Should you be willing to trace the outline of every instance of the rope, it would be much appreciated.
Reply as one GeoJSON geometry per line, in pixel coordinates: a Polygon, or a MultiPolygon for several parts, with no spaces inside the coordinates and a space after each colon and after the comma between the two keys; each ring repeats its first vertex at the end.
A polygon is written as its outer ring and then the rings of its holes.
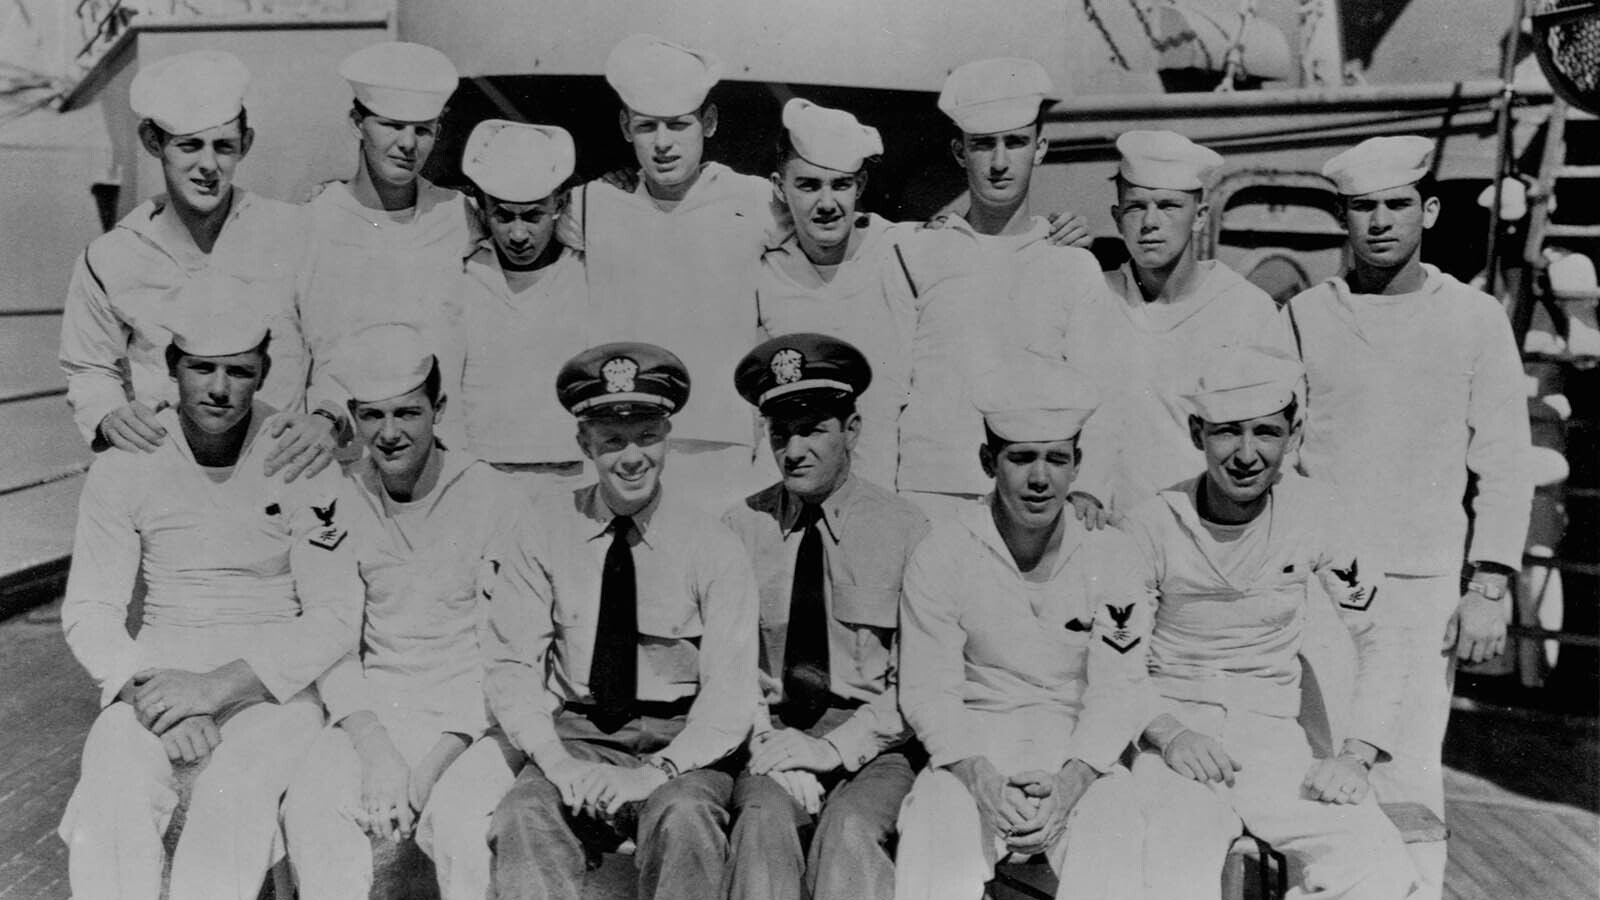
{"type": "MultiPolygon", "coordinates": [[[[1112,61],[1123,70],[1131,70],[1128,60],[1120,50],[1106,25],[1100,17],[1093,0],[1083,0],[1084,10],[1089,21],[1096,29],[1108,47],[1112,55],[1112,61]]],[[[1136,13],[1138,9],[1135,3],[1136,13]]],[[[1146,24],[1147,34],[1149,30],[1146,24]]]]}

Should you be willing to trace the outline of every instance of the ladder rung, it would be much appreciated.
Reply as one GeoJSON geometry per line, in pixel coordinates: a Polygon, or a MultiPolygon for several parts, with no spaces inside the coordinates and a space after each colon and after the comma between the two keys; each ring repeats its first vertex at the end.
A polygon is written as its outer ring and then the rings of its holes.
{"type": "Polygon", "coordinates": [[[1600,563],[1574,560],[1560,557],[1539,557],[1525,554],[1523,560],[1525,566],[1533,566],[1558,569],[1564,573],[1581,574],[1595,576],[1600,574],[1600,563]]]}
{"type": "Polygon", "coordinates": [[[1564,179],[1575,179],[1600,178],[1600,165],[1564,165],[1557,170],[1557,177],[1564,179]]]}
{"type": "Polygon", "coordinates": [[[1547,237],[1556,238],[1600,238],[1600,225],[1549,224],[1546,229],[1545,233],[1547,237]]]}

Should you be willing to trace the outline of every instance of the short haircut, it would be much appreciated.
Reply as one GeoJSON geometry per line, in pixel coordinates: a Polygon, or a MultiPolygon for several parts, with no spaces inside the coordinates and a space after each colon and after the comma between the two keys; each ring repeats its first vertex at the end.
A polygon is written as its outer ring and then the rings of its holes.
{"type": "MultiPolygon", "coordinates": [[[[175,377],[178,365],[182,358],[192,354],[187,354],[178,347],[175,341],[170,341],[164,350],[164,355],[169,377],[175,377]]],[[[265,378],[267,372],[270,368],[271,360],[269,350],[271,336],[270,331],[253,350],[261,355],[263,362],[263,368],[262,377],[265,378]]]]}
{"type": "MultiPolygon", "coordinates": [[[[991,430],[986,422],[984,426],[985,445],[991,453],[997,457],[1009,444],[1018,442],[1002,438],[991,430]]],[[[1079,434],[1075,434],[1069,439],[1077,450],[1079,434]]]]}
{"type": "Polygon", "coordinates": [[[437,356],[434,355],[428,374],[423,383],[424,393],[431,405],[436,407],[442,394],[442,377],[437,356]]]}
{"type": "MultiPolygon", "coordinates": [[[[1116,196],[1120,202],[1124,192],[1127,188],[1137,186],[1126,180],[1119,171],[1111,177],[1115,188],[1116,196]]],[[[1183,191],[1194,197],[1197,203],[1204,202],[1204,188],[1197,188],[1183,191]]]]}
{"type": "MultiPolygon", "coordinates": [[[[139,124],[149,127],[157,139],[158,144],[165,144],[173,135],[157,124],[154,120],[146,118],[139,124]]],[[[241,138],[247,133],[249,127],[248,122],[248,113],[246,108],[241,107],[239,114],[229,121],[237,121],[239,125],[239,131],[241,138]]],[[[219,124],[228,124],[227,121],[219,124]]]]}

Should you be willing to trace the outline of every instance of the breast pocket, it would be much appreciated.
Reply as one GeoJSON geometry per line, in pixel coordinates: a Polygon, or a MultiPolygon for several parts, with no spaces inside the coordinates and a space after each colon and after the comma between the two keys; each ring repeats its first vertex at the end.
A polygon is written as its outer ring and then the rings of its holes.
{"type": "Polygon", "coordinates": [[[698,650],[704,631],[704,625],[698,609],[692,606],[663,606],[655,604],[641,604],[638,615],[639,647],[647,667],[664,682],[678,684],[698,684],[698,650]]]}
{"type": "Polygon", "coordinates": [[[899,591],[891,588],[844,585],[836,585],[833,594],[833,617],[850,630],[851,663],[855,670],[855,678],[866,682],[885,683],[890,666],[895,634],[898,627],[899,591]]]}

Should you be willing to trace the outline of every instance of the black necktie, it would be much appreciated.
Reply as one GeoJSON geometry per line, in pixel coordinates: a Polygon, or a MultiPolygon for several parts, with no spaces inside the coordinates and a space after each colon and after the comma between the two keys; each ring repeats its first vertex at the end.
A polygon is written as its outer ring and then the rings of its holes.
{"type": "Polygon", "coordinates": [[[599,616],[588,685],[595,700],[595,711],[590,720],[605,733],[612,733],[633,718],[637,686],[636,668],[638,643],[636,578],[631,548],[628,539],[634,527],[632,517],[616,516],[612,523],[613,537],[605,557],[602,574],[599,616]]]}
{"type": "Polygon", "coordinates": [[[785,700],[780,717],[785,724],[798,729],[810,728],[828,707],[831,687],[827,620],[824,599],[825,555],[819,523],[820,508],[812,504],[806,504],[795,526],[803,529],[794,569],[784,657],[783,682],[785,700]]]}

